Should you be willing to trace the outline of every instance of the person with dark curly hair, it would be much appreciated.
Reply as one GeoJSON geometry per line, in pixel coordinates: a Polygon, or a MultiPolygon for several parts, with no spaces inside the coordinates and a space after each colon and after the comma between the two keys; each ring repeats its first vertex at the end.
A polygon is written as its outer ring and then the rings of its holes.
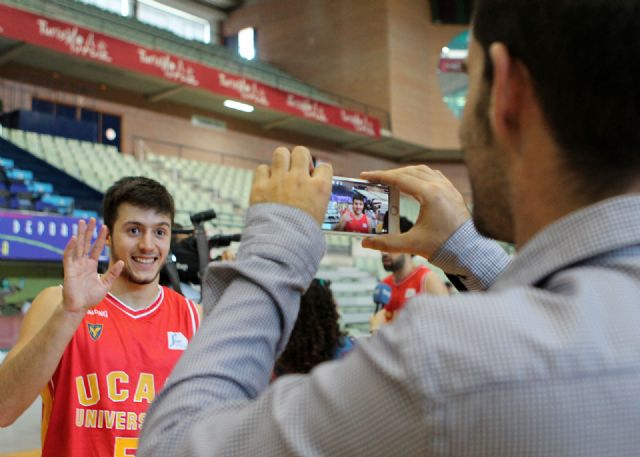
{"type": "Polygon", "coordinates": [[[281,375],[297,373],[304,374],[309,372],[320,363],[342,357],[353,348],[353,339],[339,329],[339,316],[329,281],[320,279],[313,279],[310,286],[301,298],[299,314],[289,341],[283,353],[277,361],[274,370],[274,378],[281,375]]]}

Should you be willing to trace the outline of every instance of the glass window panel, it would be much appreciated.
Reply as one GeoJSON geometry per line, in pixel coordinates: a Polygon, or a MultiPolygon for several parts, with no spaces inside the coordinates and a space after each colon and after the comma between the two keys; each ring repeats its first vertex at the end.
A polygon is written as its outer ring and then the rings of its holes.
{"type": "Polygon", "coordinates": [[[129,15],[129,4],[130,0],[75,0],[83,3],[99,7],[100,8],[120,15],[127,16],[129,15]]]}
{"type": "Polygon", "coordinates": [[[200,41],[206,43],[210,43],[210,25],[207,20],[190,14],[183,11],[152,0],[138,0],[137,15],[137,19],[145,23],[170,31],[175,34],[186,39],[200,41]]]}

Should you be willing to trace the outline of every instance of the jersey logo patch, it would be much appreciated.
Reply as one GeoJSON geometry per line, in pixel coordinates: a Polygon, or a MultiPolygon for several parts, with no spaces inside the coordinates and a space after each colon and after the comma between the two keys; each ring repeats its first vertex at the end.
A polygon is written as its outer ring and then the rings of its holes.
{"type": "Polygon", "coordinates": [[[87,324],[88,326],[89,334],[91,338],[95,341],[97,341],[100,337],[102,333],[103,328],[103,324],[87,324]]]}
{"type": "Polygon", "coordinates": [[[167,332],[168,340],[168,348],[174,350],[184,350],[187,348],[188,342],[187,338],[180,332],[167,332]]]}

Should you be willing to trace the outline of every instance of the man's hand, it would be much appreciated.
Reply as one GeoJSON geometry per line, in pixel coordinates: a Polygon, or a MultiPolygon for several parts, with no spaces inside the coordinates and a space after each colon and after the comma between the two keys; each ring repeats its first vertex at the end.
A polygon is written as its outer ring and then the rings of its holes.
{"type": "Polygon", "coordinates": [[[420,165],[385,171],[374,171],[361,173],[361,177],[370,181],[382,183],[396,187],[401,191],[414,197],[420,204],[420,210],[418,218],[412,229],[406,233],[381,236],[364,239],[362,245],[365,247],[387,252],[397,252],[415,254],[429,258],[470,216],[462,196],[453,185],[441,172],[432,169],[425,165],[420,165]]]}
{"type": "Polygon", "coordinates": [[[386,316],[386,312],[383,308],[376,313],[371,316],[369,321],[370,327],[370,333],[375,333],[383,325],[387,324],[386,316]]]}
{"type": "Polygon", "coordinates": [[[236,259],[236,255],[233,251],[225,249],[222,253],[221,256],[221,260],[224,261],[233,261],[236,259]]]}
{"type": "Polygon", "coordinates": [[[98,260],[106,242],[107,228],[103,224],[95,244],[91,247],[91,237],[96,225],[95,219],[91,218],[87,225],[83,219],[79,223],[77,235],[71,238],[64,251],[63,260],[64,272],[63,295],[63,307],[66,312],[83,312],[96,305],[103,299],[122,270],[124,263],[121,259],[113,264],[105,274],[101,276],[97,273],[98,260]]]}
{"type": "Polygon", "coordinates": [[[326,211],[331,189],[332,167],[327,164],[322,164],[313,170],[311,156],[308,149],[297,145],[290,154],[288,148],[280,147],[275,149],[271,166],[261,164],[256,170],[250,200],[251,205],[262,203],[277,203],[292,206],[303,210],[310,214],[318,223],[322,223],[326,211]]]}

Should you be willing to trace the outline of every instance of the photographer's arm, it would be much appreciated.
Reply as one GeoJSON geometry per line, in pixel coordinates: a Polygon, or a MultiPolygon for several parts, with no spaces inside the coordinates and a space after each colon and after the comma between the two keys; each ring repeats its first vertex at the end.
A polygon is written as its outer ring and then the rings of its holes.
{"type": "MultiPolygon", "coordinates": [[[[276,198],[271,198],[276,204],[253,205],[247,215],[247,224],[236,262],[213,262],[205,279],[205,307],[212,308],[150,409],[145,421],[137,456],[170,457],[316,455],[370,456],[375,455],[414,456],[422,452],[431,434],[424,429],[424,394],[419,390],[410,341],[412,332],[398,331],[398,326],[386,326],[373,341],[360,344],[343,360],[321,364],[309,375],[284,376],[269,385],[274,362],[283,350],[296,319],[300,296],[314,274],[324,251],[323,235],[318,227],[325,209],[315,212],[276,198]]],[[[309,205],[326,202],[325,191],[309,188],[301,178],[301,188],[287,195],[308,195],[309,205]]],[[[326,177],[326,194],[330,188],[330,175],[326,177]]],[[[282,178],[277,177],[272,184],[277,187],[282,178]]]]}
{"type": "Polygon", "coordinates": [[[448,179],[440,172],[423,165],[384,171],[377,171],[362,173],[362,178],[391,185],[412,196],[420,203],[420,211],[414,227],[407,233],[368,238],[363,241],[363,247],[389,252],[399,252],[415,254],[426,258],[449,274],[456,275],[469,290],[483,290],[488,288],[509,263],[510,259],[504,250],[494,241],[481,237],[475,229],[462,196],[448,179]]]}
{"type": "Polygon", "coordinates": [[[78,234],[68,243],[64,253],[64,288],[54,287],[46,289],[37,296],[25,317],[17,343],[7,356],[0,368],[0,426],[7,426],[14,422],[29,406],[43,390],[53,374],[68,343],[71,339],[87,310],[102,299],[121,270],[123,264],[119,261],[102,277],[97,276],[97,263],[106,239],[106,226],[101,232],[93,248],[91,246],[91,235],[95,226],[95,221],[91,220],[88,225],[81,221],[78,228],[78,234]]]}

